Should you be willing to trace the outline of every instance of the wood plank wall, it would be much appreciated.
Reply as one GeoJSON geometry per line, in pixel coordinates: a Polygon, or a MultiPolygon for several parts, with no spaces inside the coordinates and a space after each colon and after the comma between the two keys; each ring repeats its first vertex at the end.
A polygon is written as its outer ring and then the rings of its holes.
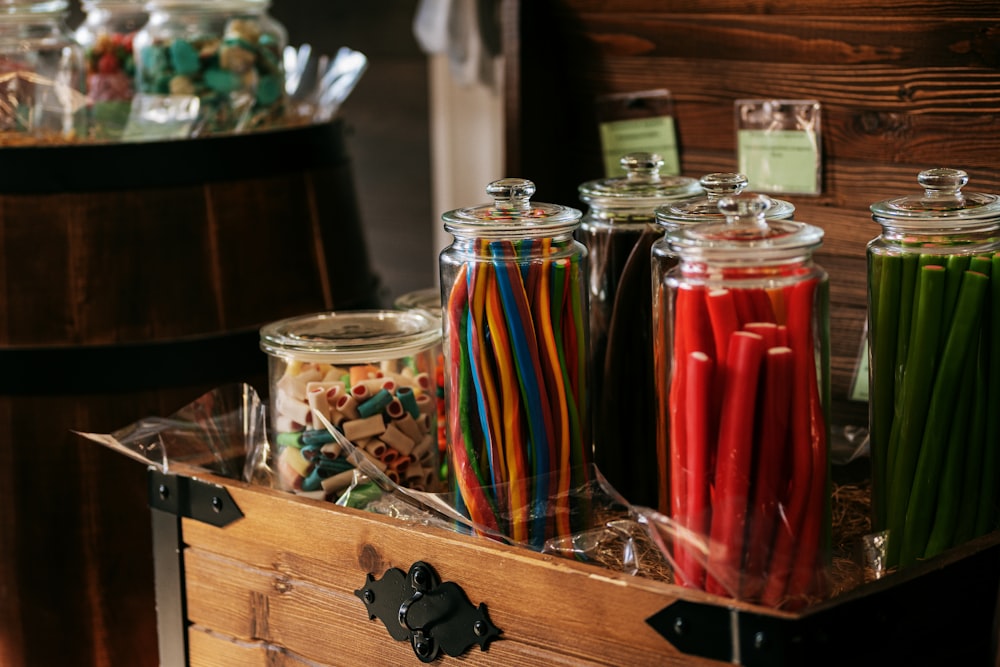
{"type": "Polygon", "coordinates": [[[862,337],[866,310],[865,245],[881,231],[871,218],[869,205],[893,196],[918,193],[917,173],[929,167],[963,168],[970,176],[966,191],[1000,193],[1000,5],[990,0],[951,1],[889,0],[883,2],[800,0],[506,0],[503,6],[507,60],[507,175],[533,179],[539,200],[580,206],[576,188],[582,182],[603,176],[594,101],[599,95],[665,88],[672,92],[682,174],[696,178],[715,171],[737,171],[734,101],[741,98],[816,99],[822,104],[823,185],[820,196],[782,196],[797,205],[796,219],[823,227],[826,241],[815,259],[831,274],[834,426],[867,425],[867,404],[848,399],[862,337]]]}

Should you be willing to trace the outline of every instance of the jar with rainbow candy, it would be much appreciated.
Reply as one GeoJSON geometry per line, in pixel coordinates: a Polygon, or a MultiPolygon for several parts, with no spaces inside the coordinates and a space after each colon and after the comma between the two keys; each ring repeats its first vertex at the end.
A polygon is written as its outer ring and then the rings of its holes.
{"type": "Polygon", "coordinates": [[[868,244],[869,434],[872,469],[873,528],[885,536],[884,566],[888,568],[906,567],[998,528],[998,483],[1000,479],[1000,331],[996,320],[1000,305],[1000,196],[963,191],[969,174],[959,169],[940,168],[919,172],[919,192],[878,202],[870,206],[874,221],[881,226],[881,234],[868,244]]]}
{"type": "Polygon", "coordinates": [[[287,491],[336,502],[343,493],[358,483],[377,481],[383,490],[393,484],[420,491],[438,491],[439,461],[436,430],[437,409],[433,379],[434,351],[441,341],[440,320],[425,311],[361,310],[318,313],[284,319],[264,326],[260,330],[261,348],[268,354],[269,408],[268,428],[276,486],[287,491]]]}
{"type": "Polygon", "coordinates": [[[573,237],[583,214],[572,207],[530,201],[536,189],[531,181],[510,177],[487,185],[492,202],[443,214],[444,227],[455,239],[440,255],[444,340],[448,455],[456,509],[466,515],[478,531],[540,550],[548,539],[568,537],[588,521],[576,491],[590,478],[591,446],[588,423],[587,307],[584,280],[586,248],[573,237]]]}
{"type": "Polygon", "coordinates": [[[826,596],[830,556],[830,492],[827,420],[829,363],[828,277],[812,259],[824,236],[820,227],[766,216],[772,201],[767,196],[745,194],[720,198],[718,207],[722,220],[674,228],[665,235],[678,261],[654,286],[656,387],[658,403],[657,435],[666,465],[663,478],[675,537],[671,546],[675,579],[681,585],[776,608],[797,609],[826,596]]]}

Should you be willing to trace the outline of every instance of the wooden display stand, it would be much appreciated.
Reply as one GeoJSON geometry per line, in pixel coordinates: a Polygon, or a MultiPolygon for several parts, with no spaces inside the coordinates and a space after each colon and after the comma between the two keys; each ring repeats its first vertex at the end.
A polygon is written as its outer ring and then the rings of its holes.
{"type": "MultiPolygon", "coordinates": [[[[400,600],[411,599],[413,590],[395,600],[390,613],[371,619],[363,591],[372,587],[377,601],[384,591],[373,584],[395,569],[407,574],[417,562],[429,565],[441,582],[460,587],[472,608],[484,605],[484,614],[467,620],[466,641],[457,655],[441,653],[433,662],[484,665],[789,665],[990,664],[993,654],[992,635],[1000,576],[1000,534],[994,534],[795,614],[774,611],[573,560],[229,480],[204,471],[183,468],[167,475],[150,469],[149,486],[152,511],[162,666],[298,664],[327,665],[415,665],[422,662],[414,644],[391,636],[388,628],[399,631],[400,600]],[[481,649],[473,626],[482,617],[501,631],[481,649]]],[[[456,603],[426,624],[432,640],[440,627],[463,617],[456,603]]]]}

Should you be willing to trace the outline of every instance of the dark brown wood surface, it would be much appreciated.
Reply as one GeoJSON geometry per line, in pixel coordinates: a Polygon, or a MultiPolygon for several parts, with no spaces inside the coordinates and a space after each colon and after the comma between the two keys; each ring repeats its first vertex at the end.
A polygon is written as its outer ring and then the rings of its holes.
{"type": "Polygon", "coordinates": [[[695,179],[714,171],[737,171],[734,102],[739,99],[817,99],[822,105],[823,192],[816,196],[785,196],[796,205],[796,219],[823,227],[826,239],[815,260],[831,274],[833,427],[867,426],[867,403],[848,399],[863,339],[866,310],[865,246],[881,232],[868,207],[887,198],[920,193],[916,180],[919,171],[939,166],[967,170],[970,192],[1000,193],[1000,6],[993,2],[826,2],[815,0],[772,2],[624,0],[510,0],[504,4],[505,42],[512,56],[507,63],[507,173],[535,181],[538,199],[579,206],[578,185],[603,174],[594,101],[601,95],[665,88],[672,94],[682,173],[695,179]]]}
{"type": "MultiPolygon", "coordinates": [[[[0,318],[0,560],[0,664],[11,667],[61,664],[141,667],[158,663],[151,538],[143,465],[86,441],[72,431],[110,433],[151,415],[166,417],[211,389],[233,382],[247,382],[266,393],[267,356],[258,347],[258,327],[276,319],[325,310],[375,307],[377,299],[349,169],[342,155],[317,166],[292,166],[275,174],[227,178],[225,170],[203,183],[165,185],[152,174],[146,187],[125,190],[77,188],[55,193],[11,193],[0,186],[0,283],[5,298],[0,318]],[[217,343],[219,354],[203,355],[205,345],[217,343]]],[[[289,145],[289,134],[305,133],[314,147],[337,141],[342,125],[284,131],[281,144],[289,145]]],[[[44,148],[53,160],[75,161],[79,146],[44,148]]],[[[28,164],[19,148],[0,151],[0,165],[28,164]]],[[[144,145],[143,156],[164,162],[164,146],[144,145]]],[[[102,147],[103,157],[114,164],[117,146],[102,147]]],[[[260,137],[247,135],[239,141],[259,147],[260,137]]],[[[190,158],[195,159],[199,144],[189,141],[190,158]]],[[[235,148],[228,140],[218,147],[223,154],[235,148]]]]}

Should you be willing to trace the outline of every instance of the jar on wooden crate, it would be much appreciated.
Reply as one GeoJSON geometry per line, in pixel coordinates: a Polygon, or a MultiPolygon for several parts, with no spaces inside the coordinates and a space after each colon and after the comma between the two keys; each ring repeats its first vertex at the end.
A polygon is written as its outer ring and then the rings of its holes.
{"type": "Polygon", "coordinates": [[[653,507],[657,501],[657,487],[652,359],[650,270],[651,245],[663,234],[655,222],[655,209],[670,202],[695,197],[703,192],[696,179],[659,174],[664,161],[659,155],[643,152],[625,154],[620,161],[625,175],[585,182],[579,186],[579,198],[588,206],[576,236],[588,250],[589,330],[593,396],[591,416],[595,466],[630,503],[653,507]]]}
{"type": "Polygon", "coordinates": [[[135,36],[136,90],[144,94],[196,100],[198,105],[195,135],[249,130],[281,124],[285,119],[285,79],[283,51],[288,42],[287,29],[269,14],[270,0],[149,0],[146,6],[149,12],[149,21],[135,36]]]}
{"type": "MultiPolygon", "coordinates": [[[[668,308],[664,300],[667,273],[677,265],[678,257],[669,234],[684,227],[707,223],[723,223],[726,219],[726,214],[719,210],[719,202],[725,197],[738,196],[744,193],[748,185],[748,180],[745,174],[733,172],[713,172],[700,177],[699,183],[704,192],[703,196],[667,203],[655,208],[656,221],[660,227],[661,237],[654,242],[651,249],[652,261],[652,326],[655,342],[663,339],[663,333],[669,325],[668,308]]],[[[668,495],[669,485],[662,479],[668,469],[666,436],[666,429],[657,426],[658,441],[656,445],[658,482],[657,508],[664,514],[670,514],[670,505],[668,495]]],[[[769,197],[769,204],[764,214],[766,220],[789,220],[794,215],[795,207],[791,202],[769,197]]],[[[661,395],[665,392],[660,385],[667,380],[669,369],[669,358],[655,357],[654,362],[655,393],[661,395]]],[[[661,411],[657,417],[664,417],[661,411]]]]}
{"type": "Polygon", "coordinates": [[[886,532],[885,567],[906,566],[997,528],[997,488],[1000,481],[1000,413],[995,409],[1000,396],[1000,330],[996,318],[1000,308],[1000,254],[1000,197],[992,194],[963,192],[969,176],[960,169],[942,168],[920,171],[917,180],[922,192],[881,201],[869,207],[882,232],[867,245],[870,439],[874,528],[886,532]]]}
{"type": "Polygon", "coordinates": [[[279,320],[260,328],[261,348],[268,354],[269,400],[269,433],[279,488],[333,501],[358,481],[354,474],[361,456],[394,483],[415,490],[438,491],[437,410],[433,383],[434,351],[441,341],[441,321],[426,311],[360,310],[318,313],[279,320]],[[337,429],[357,451],[352,452],[330,430],[337,429]]]}
{"type": "Polygon", "coordinates": [[[143,0],[83,0],[84,20],[77,28],[73,36],[84,49],[86,61],[86,90],[91,106],[89,137],[96,139],[119,139],[127,123],[134,91],[136,70],[133,52],[133,40],[136,32],[143,27],[148,19],[143,0]]]}
{"type": "MultiPolygon", "coordinates": [[[[444,368],[443,347],[439,344],[434,351],[434,359],[435,363],[433,376],[438,409],[437,416],[437,427],[439,452],[443,462],[446,457],[446,446],[447,442],[445,402],[444,397],[444,368]]],[[[395,307],[403,310],[418,309],[427,311],[439,319],[442,317],[441,298],[441,293],[438,287],[430,287],[409,292],[399,296],[394,303],[395,307]]],[[[442,478],[447,479],[446,465],[442,470],[442,478]]]]}
{"type": "Polygon", "coordinates": [[[672,269],[657,275],[659,328],[655,340],[659,441],[666,463],[663,484],[676,534],[672,547],[677,583],[773,607],[794,608],[823,596],[830,534],[827,419],[829,347],[827,273],[812,260],[824,232],[816,226],[766,216],[772,200],[764,195],[743,194],[719,199],[720,220],[673,228],[664,235],[678,261],[672,269]]]}
{"type": "Polygon", "coordinates": [[[0,146],[39,143],[60,143],[79,139],[85,135],[87,127],[87,103],[85,93],[85,66],[83,50],[74,38],[67,24],[68,4],[65,0],[0,0],[0,101],[0,146]]]}
{"type": "Polygon", "coordinates": [[[486,190],[492,202],[443,213],[444,227],[455,239],[440,255],[445,357],[445,383],[449,466],[454,482],[456,508],[467,515],[479,533],[495,535],[539,549],[548,538],[567,537],[577,529],[582,509],[571,494],[590,477],[591,447],[588,419],[587,308],[584,280],[586,248],[573,237],[583,215],[575,208],[531,201],[536,186],[529,180],[509,178],[490,183],[486,190]]]}

